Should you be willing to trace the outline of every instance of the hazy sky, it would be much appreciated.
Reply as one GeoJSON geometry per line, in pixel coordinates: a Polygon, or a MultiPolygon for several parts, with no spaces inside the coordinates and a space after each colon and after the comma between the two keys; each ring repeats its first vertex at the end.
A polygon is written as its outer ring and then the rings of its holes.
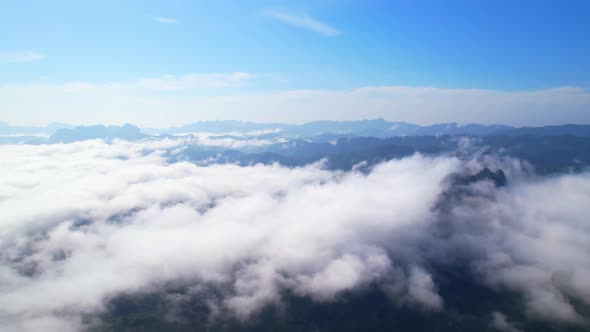
{"type": "Polygon", "coordinates": [[[200,120],[225,119],[296,122],[325,119],[383,118],[424,124],[449,121],[538,125],[553,123],[590,123],[590,42],[587,35],[590,30],[590,1],[574,1],[290,1],[16,1],[0,0],[0,119],[15,124],[44,124],[54,121],[77,123],[117,123],[130,122],[146,126],[168,126],[200,120]]]}

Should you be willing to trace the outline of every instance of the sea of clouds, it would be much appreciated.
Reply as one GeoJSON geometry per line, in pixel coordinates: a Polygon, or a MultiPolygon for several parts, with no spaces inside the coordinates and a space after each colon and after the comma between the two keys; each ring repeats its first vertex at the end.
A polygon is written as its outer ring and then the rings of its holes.
{"type": "MultiPolygon", "coordinates": [[[[445,300],[439,293],[434,265],[462,261],[485,287],[510,290],[520,295],[529,318],[577,324],[589,324],[572,304],[572,300],[590,306],[590,173],[571,174],[540,178],[525,174],[517,161],[495,160],[494,167],[502,167],[509,176],[510,185],[498,189],[489,181],[475,183],[461,191],[451,190],[453,174],[471,174],[484,166],[480,160],[459,160],[450,156],[428,157],[419,155],[378,164],[369,170],[333,171],[325,169],[322,162],[295,169],[276,165],[211,165],[204,167],[188,162],[170,162],[165,154],[186,144],[183,139],[139,142],[93,140],[68,144],[0,146],[0,325],[6,331],[80,331],[82,316],[104,311],[109,300],[120,294],[156,289],[172,283],[195,286],[196,297],[200,285],[224,290],[212,303],[215,311],[245,320],[265,306],[279,304],[284,290],[320,302],[338,301],[339,295],[378,283],[394,302],[426,310],[445,311],[445,300]]],[[[493,324],[500,329],[513,328],[501,312],[493,312],[493,324]]]]}

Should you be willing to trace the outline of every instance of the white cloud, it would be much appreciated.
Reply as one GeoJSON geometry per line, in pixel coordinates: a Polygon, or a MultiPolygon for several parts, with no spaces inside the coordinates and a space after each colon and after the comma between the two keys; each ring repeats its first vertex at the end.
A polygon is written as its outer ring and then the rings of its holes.
{"type": "Polygon", "coordinates": [[[590,92],[587,88],[571,87],[526,91],[504,91],[481,89],[459,89],[400,86],[366,87],[349,90],[298,90],[251,92],[236,91],[235,88],[251,87],[257,75],[241,72],[226,73],[170,75],[140,79],[132,82],[114,82],[106,84],[95,84],[84,82],[69,82],[61,85],[45,83],[24,85],[0,85],[0,120],[16,123],[44,125],[54,121],[90,124],[121,124],[129,122],[148,127],[165,127],[190,123],[199,120],[213,120],[226,119],[267,122],[290,122],[298,123],[317,120],[354,120],[380,117],[393,121],[403,121],[425,125],[446,122],[522,125],[529,126],[570,123],[590,124],[590,92]]]}
{"type": "Polygon", "coordinates": [[[590,251],[590,228],[585,217],[590,212],[583,202],[590,201],[590,173],[565,175],[531,181],[513,178],[513,184],[504,190],[494,191],[488,186],[477,186],[472,193],[455,203],[450,214],[442,219],[454,230],[444,241],[435,240],[429,241],[433,252],[441,252],[446,257],[466,257],[473,270],[485,283],[495,288],[506,288],[521,294],[529,317],[540,319],[574,323],[588,323],[587,318],[583,318],[571,303],[578,301],[586,305],[590,305],[590,257],[584,253],[590,251]]]}
{"type": "MultiPolygon", "coordinates": [[[[129,142],[117,141],[110,145],[98,140],[56,145],[2,145],[0,150],[3,160],[0,166],[0,323],[16,331],[33,331],[41,324],[75,328],[81,314],[103,311],[106,300],[120,293],[153,289],[170,282],[224,288],[225,292],[216,305],[220,311],[232,313],[244,319],[263,306],[281,301],[282,289],[319,301],[337,301],[342,292],[357,290],[375,283],[384,285],[395,301],[436,310],[444,310],[445,300],[438,292],[435,264],[448,264],[449,256],[470,267],[483,285],[520,293],[530,318],[575,322],[583,322],[570,300],[590,304],[590,229],[587,223],[590,173],[539,179],[511,179],[511,186],[498,190],[485,182],[472,187],[473,193],[444,213],[432,208],[447,186],[443,180],[450,174],[475,167],[476,160],[465,165],[451,157],[428,158],[419,155],[378,165],[368,173],[328,171],[317,165],[291,169],[277,165],[242,167],[231,165],[198,166],[184,162],[169,164],[164,151],[185,146],[186,139],[129,142]]],[[[507,320],[497,316],[493,325],[508,328],[507,320]]]]}
{"type": "Polygon", "coordinates": [[[378,243],[404,225],[426,221],[431,213],[429,208],[440,189],[440,180],[456,167],[456,160],[416,157],[377,166],[371,174],[331,172],[314,166],[293,169],[277,166],[238,167],[233,165],[201,167],[186,163],[168,164],[158,153],[144,153],[157,147],[143,143],[115,142],[112,146],[96,140],[81,143],[40,146],[1,146],[1,152],[9,161],[2,164],[0,208],[3,212],[0,235],[0,319],[4,325],[20,322],[55,319],[64,314],[71,316],[102,310],[104,301],[114,294],[139,290],[169,282],[184,282],[221,286],[231,291],[220,304],[223,310],[228,310],[245,319],[261,306],[280,300],[280,290],[286,288],[321,301],[335,299],[339,293],[380,280],[393,266],[384,249],[378,243]],[[383,195],[389,188],[407,188],[402,191],[383,195]],[[83,221],[91,221],[86,226],[74,226],[83,221]],[[63,260],[54,258],[64,252],[63,260]]]}
{"type": "Polygon", "coordinates": [[[245,72],[233,72],[231,73],[191,74],[177,76],[175,75],[163,75],[159,77],[144,78],[128,83],[117,83],[95,84],[84,82],[73,82],[63,84],[63,90],[67,93],[104,94],[143,93],[153,91],[175,91],[180,92],[201,89],[224,88],[240,86],[255,76],[245,72]]]}
{"type": "Polygon", "coordinates": [[[30,51],[18,52],[4,52],[0,51],[0,63],[15,63],[28,62],[37,61],[45,58],[45,55],[35,52],[30,51]]]}
{"type": "Polygon", "coordinates": [[[502,332],[522,332],[521,330],[513,326],[507,319],[505,315],[499,312],[493,312],[492,317],[492,327],[502,332]]]}
{"type": "Polygon", "coordinates": [[[321,22],[314,18],[308,15],[302,15],[278,11],[266,11],[265,14],[285,24],[300,28],[317,33],[322,35],[331,37],[340,35],[340,33],[337,29],[325,23],[321,22]]]}
{"type": "Polygon", "coordinates": [[[177,21],[175,18],[163,17],[156,17],[155,20],[160,23],[170,24],[174,24],[178,22],[177,21]]]}
{"type": "Polygon", "coordinates": [[[438,293],[434,282],[431,275],[422,269],[417,267],[412,267],[408,282],[408,301],[418,303],[429,309],[436,310],[441,310],[443,307],[443,300],[438,293]]]}
{"type": "Polygon", "coordinates": [[[169,75],[164,75],[160,77],[140,79],[137,83],[137,87],[155,90],[171,91],[195,89],[198,88],[216,88],[233,87],[238,86],[253,78],[252,74],[244,72],[231,72],[233,73],[200,74],[191,74],[179,76],[169,75]]]}
{"type": "Polygon", "coordinates": [[[247,136],[260,135],[266,133],[276,133],[276,130],[263,130],[250,133],[231,132],[223,133],[207,133],[203,132],[185,133],[178,134],[188,139],[186,142],[197,146],[205,146],[222,147],[228,149],[238,149],[262,147],[272,144],[280,143],[284,143],[288,140],[279,136],[274,138],[264,139],[249,137],[247,136]],[[242,138],[238,140],[231,137],[224,137],[226,136],[237,136],[242,138]]]}

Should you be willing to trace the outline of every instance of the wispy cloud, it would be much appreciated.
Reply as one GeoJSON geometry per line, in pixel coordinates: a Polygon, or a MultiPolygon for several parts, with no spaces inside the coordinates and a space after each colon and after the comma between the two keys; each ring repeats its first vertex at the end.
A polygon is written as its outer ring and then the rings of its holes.
{"type": "Polygon", "coordinates": [[[71,82],[63,84],[63,91],[67,93],[99,93],[103,94],[114,93],[127,93],[147,91],[189,91],[199,89],[211,89],[236,87],[241,86],[256,76],[246,72],[231,72],[228,73],[190,74],[182,75],[164,75],[157,77],[153,77],[143,78],[133,82],[122,83],[118,82],[105,84],[96,84],[85,82],[71,82]]]}
{"type": "Polygon", "coordinates": [[[175,18],[163,17],[156,17],[155,20],[160,23],[170,24],[174,24],[178,22],[177,21],[175,18]]]}
{"type": "Polygon", "coordinates": [[[245,82],[253,78],[252,74],[245,72],[233,72],[231,73],[197,74],[191,74],[179,76],[171,75],[165,75],[154,78],[145,78],[136,82],[137,87],[163,91],[177,91],[201,88],[223,88],[240,86],[245,82]]]}
{"type": "Polygon", "coordinates": [[[40,60],[46,57],[44,55],[36,52],[28,51],[15,51],[11,52],[0,52],[0,63],[13,63],[30,62],[40,60]]]}
{"type": "Polygon", "coordinates": [[[333,27],[325,23],[321,22],[314,18],[308,15],[302,15],[278,11],[265,11],[266,16],[271,17],[285,24],[304,29],[327,36],[333,37],[339,35],[340,31],[333,27]]]}

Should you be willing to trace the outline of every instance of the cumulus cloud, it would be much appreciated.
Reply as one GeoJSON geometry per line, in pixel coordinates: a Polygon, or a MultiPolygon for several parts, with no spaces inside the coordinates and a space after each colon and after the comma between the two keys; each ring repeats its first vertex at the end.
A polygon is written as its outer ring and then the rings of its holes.
{"type": "Polygon", "coordinates": [[[564,176],[543,180],[514,180],[509,188],[497,189],[485,182],[470,186],[471,195],[456,198],[454,208],[443,211],[435,208],[449,185],[448,176],[470,167],[453,157],[425,157],[420,155],[375,165],[368,173],[323,170],[320,163],[292,169],[278,165],[211,165],[203,168],[188,162],[169,163],[164,152],[186,144],[181,140],[131,142],[115,141],[110,144],[98,140],[64,144],[29,146],[2,145],[0,151],[4,161],[0,164],[0,323],[16,331],[32,331],[43,323],[61,329],[78,329],[82,315],[100,312],[115,295],[161,288],[170,283],[223,289],[212,305],[218,310],[245,320],[264,306],[280,303],[283,290],[320,302],[338,301],[343,292],[358,291],[377,283],[398,303],[430,310],[445,310],[445,300],[439,293],[435,264],[449,264],[445,256],[464,260],[487,287],[499,287],[520,293],[531,317],[573,322],[583,322],[569,299],[590,303],[589,227],[585,220],[590,196],[590,176],[586,174],[564,176]]]}

